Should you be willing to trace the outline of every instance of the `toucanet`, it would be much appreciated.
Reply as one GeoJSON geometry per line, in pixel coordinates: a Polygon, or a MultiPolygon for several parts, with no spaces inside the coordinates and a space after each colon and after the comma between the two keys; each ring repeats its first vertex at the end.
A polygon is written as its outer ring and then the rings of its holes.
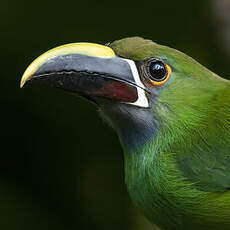
{"type": "Polygon", "coordinates": [[[218,76],[188,56],[176,50],[139,37],[122,39],[105,45],[99,45],[91,43],[74,43],[58,47],[43,54],[34,61],[26,70],[21,81],[21,87],[26,83],[36,83],[62,89],[84,97],[99,107],[100,113],[115,131],[119,137],[124,152],[125,164],[125,181],[131,197],[137,208],[152,222],[157,225],[163,230],[230,230],[230,81],[218,76]]]}

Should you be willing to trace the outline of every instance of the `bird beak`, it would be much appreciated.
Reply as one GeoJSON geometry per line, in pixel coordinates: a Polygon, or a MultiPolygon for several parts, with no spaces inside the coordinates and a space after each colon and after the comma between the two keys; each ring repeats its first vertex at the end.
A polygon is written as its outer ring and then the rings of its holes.
{"type": "Polygon", "coordinates": [[[141,81],[134,61],[116,56],[115,52],[109,47],[101,45],[89,43],[74,43],[61,46],[51,50],[43,54],[30,64],[26,70],[21,80],[21,88],[26,83],[36,83],[66,90],[91,99],[102,98],[108,99],[146,108],[149,106],[145,87],[141,81]]]}

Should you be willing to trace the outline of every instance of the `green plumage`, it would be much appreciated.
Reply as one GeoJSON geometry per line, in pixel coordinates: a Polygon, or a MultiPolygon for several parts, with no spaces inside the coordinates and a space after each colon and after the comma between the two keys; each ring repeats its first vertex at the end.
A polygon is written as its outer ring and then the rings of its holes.
{"type": "Polygon", "coordinates": [[[230,230],[230,86],[230,82],[216,75],[186,55],[174,49],[159,45],[149,40],[136,37],[113,42],[108,47],[85,43],[73,44],[57,48],[46,53],[33,62],[22,78],[21,87],[26,81],[44,84],[70,91],[95,102],[100,109],[101,114],[117,133],[124,150],[126,183],[130,194],[135,204],[145,215],[149,220],[156,224],[164,230],[230,230]]]}
{"type": "Polygon", "coordinates": [[[125,148],[125,162],[126,182],[132,198],[136,204],[150,220],[167,230],[194,229],[199,230],[230,229],[230,112],[230,86],[229,81],[222,79],[186,55],[173,49],[155,44],[150,41],[139,38],[131,38],[114,42],[111,46],[119,55],[136,60],[143,60],[151,56],[164,59],[173,69],[169,82],[160,91],[154,102],[152,109],[160,124],[156,136],[144,145],[134,151],[125,148]]]}

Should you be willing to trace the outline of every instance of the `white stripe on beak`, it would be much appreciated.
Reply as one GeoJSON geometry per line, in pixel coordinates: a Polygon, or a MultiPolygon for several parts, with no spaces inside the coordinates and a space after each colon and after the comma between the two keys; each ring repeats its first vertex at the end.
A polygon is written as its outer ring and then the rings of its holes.
{"type": "Polygon", "coordinates": [[[138,88],[137,86],[138,97],[137,101],[133,103],[128,103],[126,104],[131,104],[139,107],[148,108],[149,106],[148,98],[147,97],[145,93],[145,87],[141,81],[136,65],[134,61],[127,59],[123,59],[128,62],[129,65],[133,75],[136,85],[140,86],[138,88]]]}

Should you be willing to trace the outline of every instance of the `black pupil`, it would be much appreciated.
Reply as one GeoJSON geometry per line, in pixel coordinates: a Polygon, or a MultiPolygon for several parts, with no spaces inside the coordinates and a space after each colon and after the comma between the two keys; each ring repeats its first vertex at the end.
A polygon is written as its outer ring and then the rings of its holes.
{"type": "Polygon", "coordinates": [[[165,79],[166,77],[167,72],[164,63],[163,63],[159,61],[155,61],[151,63],[150,62],[149,68],[149,72],[151,76],[151,79],[157,81],[161,81],[165,79]]]}

